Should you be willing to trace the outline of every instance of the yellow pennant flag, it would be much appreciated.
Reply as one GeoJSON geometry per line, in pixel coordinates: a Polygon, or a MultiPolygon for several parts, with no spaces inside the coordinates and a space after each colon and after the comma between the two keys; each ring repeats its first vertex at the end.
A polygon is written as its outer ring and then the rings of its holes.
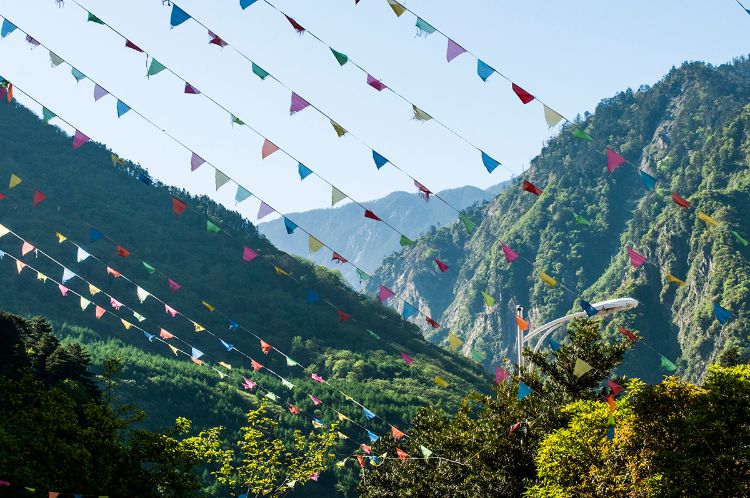
{"type": "Polygon", "coordinates": [[[448,382],[446,380],[439,376],[436,376],[434,379],[435,383],[439,386],[445,388],[449,386],[448,382]]]}
{"type": "Polygon", "coordinates": [[[146,318],[140,314],[136,312],[133,312],[134,317],[140,322],[144,321],[146,318]]]}
{"type": "Polygon", "coordinates": [[[289,276],[289,273],[288,273],[279,267],[278,266],[274,266],[276,273],[283,276],[289,276]]]}
{"type": "Polygon", "coordinates": [[[552,277],[545,273],[545,272],[541,271],[540,274],[540,279],[546,284],[551,287],[555,287],[557,285],[557,281],[552,277]]]}
{"type": "Polygon", "coordinates": [[[9,233],[10,231],[8,228],[1,224],[0,225],[0,237],[1,237],[9,233]]]}
{"type": "Polygon", "coordinates": [[[703,221],[707,224],[713,226],[719,225],[718,224],[718,222],[710,216],[706,214],[703,212],[698,212],[698,218],[703,221]]]}
{"type": "Polygon", "coordinates": [[[21,178],[16,175],[12,173],[10,178],[9,185],[9,189],[11,189],[15,187],[21,183],[22,182],[21,178]]]}
{"type": "Polygon", "coordinates": [[[133,325],[129,322],[123,319],[121,319],[121,321],[123,325],[126,330],[130,329],[132,326],[133,325]]]}
{"type": "Polygon", "coordinates": [[[668,274],[666,278],[667,278],[668,282],[673,283],[674,283],[680,286],[685,285],[685,282],[676,277],[671,274],[668,274]]]}
{"type": "Polygon", "coordinates": [[[231,370],[232,368],[233,367],[229,364],[224,362],[219,362],[219,366],[220,365],[226,369],[231,370]]]}
{"type": "Polygon", "coordinates": [[[406,10],[406,8],[395,0],[387,0],[387,2],[394,12],[397,17],[400,17],[406,10]]]}
{"type": "Polygon", "coordinates": [[[125,160],[121,158],[116,154],[111,154],[111,159],[114,167],[115,164],[123,165],[125,164],[125,160]]]}
{"type": "Polygon", "coordinates": [[[308,246],[311,253],[315,253],[316,252],[323,247],[323,243],[321,242],[311,235],[309,235],[308,246]]]}
{"type": "Polygon", "coordinates": [[[58,238],[58,242],[61,243],[68,239],[68,238],[59,232],[56,232],[56,237],[58,238]]]}
{"type": "Polygon", "coordinates": [[[216,309],[215,308],[214,306],[210,304],[205,301],[202,301],[202,304],[211,312],[212,312],[216,309]]]}
{"type": "Polygon", "coordinates": [[[176,357],[178,354],[178,349],[175,347],[171,345],[168,345],[169,347],[175,355],[176,357]]]}
{"type": "Polygon", "coordinates": [[[415,105],[413,103],[412,107],[413,107],[414,118],[419,121],[428,121],[433,119],[431,115],[420,109],[415,105]]]}
{"type": "Polygon", "coordinates": [[[588,372],[593,369],[588,363],[584,361],[577,357],[574,367],[574,371],[573,373],[575,377],[580,377],[588,372]]]}
{"type": "MultiPolygon", "coordinates": [[[[335,465],[337,467],[342,468],[345,466],[346,460],[345,458],[344,460],[336,462],[335,465]]],[[[340,432],[339,434],[341,434],[340,432]]]]}
{"type": "Polygon", "coordinates": [[[37,280],[41,281],[45,283],[47,283],[46,282],[48,278],[46,275],[40,272],[37,272],[37,280]]]}
{"type": "Polygon", "coordinates": [[[557,124],[563,119],[562,115],[561,115],[552,109],[545,105],[544,106],[544,114],[545,120],[549,127],[553,127],[557,124]]]}
{"type": "Polygon", "coordinates": [[[346,134],[346,130],[340,125],[331,119],[330,122],[336,133],[338,137],[342,137],[346,134]]]}
{"type": "Polygon", "coordinates": [[[462,340],[451,332],[449,332],[448,337],[449,344],[450,349],[455,351],[456,350],[460,347],[463,342],[462,340]]]}
{"type": "Polygon", "coordinates": [[[338,437],[343,440],[348,439],[350,438],[347,435],[337,431],[338,437]]]}
{"type": "Polygon", "coordinates": [[[201,325],[196,322],[193,322],[195,332],[200,332],[205,331],[205,328],[201,325]]]}
{"type": "Polygon", "coordinates": [[[317,428],[322,428],[326,426],[322,423],[317,421],[318,420],[313,419],[312,424],[313,426],[317,428]]]}
{"type": "Polygon", "coordinates": [[[347,416],[339,412],[337,412],[338,418],[341,421],[345,421],[350,420],[347,416]]]}
{"type": "Polygon", "coordinates": [[[91,284],[89,284],[89,291],[92,296],[93,296],[100,292],[100,289],[91,284]]]}

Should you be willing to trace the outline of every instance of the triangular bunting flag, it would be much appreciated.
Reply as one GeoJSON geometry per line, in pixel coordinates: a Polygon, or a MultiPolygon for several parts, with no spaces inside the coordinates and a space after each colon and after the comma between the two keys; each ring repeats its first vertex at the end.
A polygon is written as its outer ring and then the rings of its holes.
{"type": "Polygon", "coordinates": [[[524,383],[519,381],[517,397],[518,400],[522,400],[533,392],[533,389],[524,383]]]}
{"type": "Polygon", "coordinates": [[[262,80],[264,80],[269,74],[268,72],[256,64],[252,62],[252,72],[262,80]]]}
{"type": "Polygon", "coordinates": [[[495,170],[500,163],[481,150],[481,158],[484,165],[488,172],[491,173],[495,170]]]}
{"type": "Polygon", "coordinates": [[[331,47],[329,47],[332,53],[336,60],[339,64],[341,66],[345,65],[348,61],[348,56],[336,50],[331,47]]]}
{"type": "Polygon", "coordinates": [[[318,250],[322,248],[324,244],[317,239],[311,235],[309,235],[308,238],[308,247],[310,252],[313,253],[317,252],[318,250]]]}
{"type": "Polygon", "coordinates": [[[449,269],[449,266],[445,264],[445,263],[441,261],[436,257],[435,256],[434,260],[440,271],[444,273],[445,272],[449,269]]]}
{"type": "Polygon", "coordinates": [[[501,367],[496,367],[495,372],[495,383],[499,384],[500,383],[504,381],[508,378],[510,377],[510,373],[508,371],[501,367]]]}
{"type": "Polygon", "coordinates": [[[339,316],[339,320],[340,322],[344,322],[350,319],[351,317],[352,316],[348,314],[342,310],[337,310],[338,316],[339,316]]]}
{"type": "Polygon", "coordinates": [[[340,137],[344,136],[347,132],[343,127],[334,121],[330,119],[330,123],[334,129],[338,137],[340,137]]]}
{"type": "Polygon", "coordinates": [[[170,25],[172,28],[177,26],[183,23],[192,17],[176,5],[172,4],[172,10],[170,18],[170,25]]]}
{"type": "Polygon", "coordinates": [[[589,364],[580,358],[576,358],[574,367],[573,376],[580,377],[593,369],[589,364]]]}
{"type": "Polygon", "coordinates": [[[522,330],[528,330],[530,325],[528,321],[517,315],[515,315],[515,319],[517,323],[517,327],[522,330]]]}
{"type": "Polygon", "coordinates": [[[387,288],[381,284],[379,288],[379,292],[378,295],[381,303],[384,303],[386,300],[394,295],[394,292],[387,288]]]}
{"type": "Polygon", "coordinates": [[[151,77],[149,76],[155,75],[167,68],[166,67],[158,61],[156,59],[152,58],[147,70],[147,76],[151,77]]]}
{"type": "Polygon", "coordinates": [[[386,158],[374,150],[372,152],[374,162],[377,168],[378,169],[379,169],[387,163],[390,162],[386,158]]]}
{"type": "Polygon", "coordinates": [[[618,332],[629,339],[631,341],[635,342],[637,339],[637,335],[621,326],[618,327],[618,332]]]}
{"type": "Polygon", "coordinates": [[[446,58],[447,62],[450,62],[458,56],[466,52],[466,49],[465,49],[451,39],[448,39],[447,45],[446,58]]]}
{"type": "Polygon", "coordinates": [[[461,339],[451,332],[450,331],[447,337],[449,344],[450,349],[454,351],[458,349],[463,343],[461,339]]]}
{"type": "Polygon", "coordinates": [[[674,283],[680,286],[685,285],[685,281],[682,280],[676,277],[671,274],[667,274],[666,278],[667,278],[667,282],[674,283]]]}
{"type": "Polygon", "coordinates": [[[68,281],[73,278],[77,275],[70,270],[66,268],[63,268],[63,273],[61,278],[61,282],[64,283],[68,282],[68,281]]]}
{"type": "Polygon", "coordinates": [[[418,312],[417,308],[416,308],[408,303],[404,303],[403,309],[402,312],[402,316],[405,320],[411,317],[411,316],[415,316],[418,312]]]}
{"type": "Polygon", "coordinates": [[[467,232],[471,233],[476,228],[476,224],[470,219],[465,215],[462,213],[460,213],[459,216],[460,221],[462,222],[467,232]]]}
{"type": "Polygon", "coordinates": [[[512,262],[518,258],[519,254],[514,251],[508,246],[504,244],[502,244],[502,250],[505,258],[508,263],[512,262]]]}
{"type": "Polygon", "coordinates": [[[713,308],[716,319],[723,325],[729,321],[733,315],[730,311],[724,308],[717,303],[713,303],[713,308]]]}
{"type": "Polygon", "coordinates": [[[545,338],[553,351],[558,351],[561,347],[561,345],[556,341],[550,337],[545,338]]]}
{"type": "Polygon", "coordinates": [[[305,29],[305,28],[289,16],[285,15],[286,18],[298,34],[300,34],[304,33],[305,29]]]}
{"type": "Polygon", "coordinates": [[[379,80],[374,77],[368,73],[367,76],[367,84],[372,87],[378,91],[382,91],[383,89],[387,88],[387,86],[379,80]]]}
{"type": "Polygon", "coordinates": [[[22,182],[21,178],[16,175],[13,172],[10,177],[9,184],[9,189],[12,189],[18,185],[22,182]]]}
{"type": "Polygon", "coordinates": [[[610,173],[614,171],[617,167],[625,162],[625,158],[618,153],[612,149],[608,147],[607,150],[607,168],[610,173]]]}
{"type": "Polygon", "coordinates": [[[673,201],[678,205],[686,209],[690,209],[691,203],[677,194],[676,192],[672,192],[671,196],[673,201]]]}
{"type": "Polygon", "coordinates": [[[35,247],[26,241],[24,241],[22,245],[21,252],[22,256],[24,256],[35,249],[35,247]]]}
{"type": "Polygon", "coordinates": [[[489,294],[483,291],[480,291],[483,299],[486,306],[490,307],[494,305],[495,303],[495,298],[489,294]]]}
{"type": "Polygon", "coordinates": [[[189,83],[185,81],[184,92],[186,94],[196,94],[196,95],[201,93],[198,89],[189,83]]]}
{"type": "Polygon", "coordinates": [[[219,233],[222,229],[216,224],[210,220],[206,220],[206,228],[208,233],[219,233]]]}
{"type": "Polygon", "coordinates": [[[591,141],[594,139],[586,132],[576,127],[573,131],[573,136],[576,138],[587,141],[591,141]]]}
{"type": "Polygon", "coordinates": [[[431,115],[420,109],[415,105],[413,103],[412,107],[414,118],[415,119],[419,121],[428,121],[433,119],[431,115]]]}
{"type": "Polygon", "coordinates": [[[287,234],[292,234],[298,227],[299,226],[287,218],[285,217],[282,219],[284,220],[284,224],[287,234]]]}
{"type": "Polygon", "coordinates": [[[545,272],[541,271],[540,274],[540,279],[546,284],[551,287],[555,287],[557,285],[557,281],[552,277],[545,273],[545,272]]]}
{"type": "Polygon", "coordinates": [[[97,101],[103,97],[109,94],[109,92],[98,84],[95,84],[94,91],[94,100],[97,101]]]}
{"type": "Polygon", "coordinates": [[[332,186],[331,206],[333,206],[337,203],[347,198],[347,196],[342,192],[334,186],[332,186]]]}
{"type": "Polygon", "coordinates": [[[416,22],[417,36],[425,36],[434,33],[437,29],[431,25],[421,18],[417,16],[416,22]]]}
{"type": "Polygon", "coordinates": [[[33,205],[36,206],[47,198],[45,194],[38,190],[37,189],[34,193],[33,198],[33,205]]]}
{"type": "Polygon", "coordinates": [[[136,293],[139,300],[142,304],[150,295],[150,293],[144,289],[138,286],[136,290],[136,293]]]}
{"type": "Polygon", "coordinates": [[[523,104],[527,104],[533,100],[534,100],[534,96],[529,93],[519,86],[512,82],[512,89],[521,101],[523,104]]]}
{"type": "Polygon", "coordinates": [[[654,190],[656,183],[656,179],[647,173],[641,170],[640,173],[643,185],[648,190],[654,190]]]}
{"type": "Polygon", "coordinates": [[[217,191],[224,185],[228,182],[230,181],[230,177],[229,177],[224,173],[221,171],[217,169],[215,169],[215,190],[217,191]]]}
{"type": "Polygon", "coordinates": [[[364,215],[364,217],[375,220],[376,221],[382,221],[375,213],[370,210],[365,210],[364,215]]]}
{"type": "Polygon", "coordinates": [[[314,172],[312,170],[301,163],[298,163],[298,172],[301,180],[303,180],[308,176],[314,172]]]}
{"type": "Polygon", "coordinates": [[[634,250],[628,247],[625,247],[629,255],[631,263],[633,267],[638,268],[645,262],[647,261],[646,257],[640,254],[634,250]]]}
{"type": "Polygon", "coordinates": [[[708,225],[713,226],[717,226],[718,224],[717,220],[714,219],[710,216],[703,212],[698,212],[697,217],[708,225]]]}
{"type": "Polygon", "coordinates": [[[405,7],[395,0],[387,0],[387,2],[392,9],[396,16],[399,17],[406,11],[405,7]]]}
{"type": "Polygon", "coordinates": [[[482,80],[486,82],[487,80],[495,71],[493,68],[481,60],[477,58],[477,74],[482,80]]]}
{"type": "Polygon", "coordinates": [[[408,366],[415,360],[405,353],[401,353],[401,356],[406,365],[408,366]]]}
{"type": "Polygon", "coordinates": [[[290,116],[304,109],[310,105],[307,101],[294,92],[292,92],[291,97],[290,112],[290,116]]]}
{"type": "Polygon", "coordinates": [[[414,242],[404,235],[402,235],[400,236],[400,240],[399,242],[401,247],[405,247],[410,245],[414,243],[414,242]]]}
{"type": "Polygon", "coordinates": [[[581,308],[585,311],[588,317],[591,317],[596,315],[600,312],[599,311],[586,301],[582,299],[579,299],[581,308]]]}
{"type": "Polygon", "coordinates": [[[272,213],[276,211],[270,206],[263,201],[261,201],[261,202],[257,216],[258,221],[259,220],[272,213]]]}
{"type": "Polygon", "coordinates": [[[197,169],[206,162],[206,161],[194,152],[191,152],[191,171],[195,171],[197,169]]]}
{"type": "Polygon", "coordinates": [[[562,120],[564,117],[552,109],[544,105],[544,114],[545,120],[548,126],[548,127],[552,128],[562,120]]]}
{"type": "Polygon", "coordinates": [[[677,366],[667,358],[663,356],[660,355],[660,366],[665,369],[669,371],[675,371],[677,368],[677,366]]]}
{"type": "Polygon", "coordinates": [[[90,138],[78,130],[76,128],[73,140],[73,148],[76,149],[90,140],[90,138]]]}
{"type": "Polygon", "coordinates": [[[523,180],[522,185],[522,190],[529,192],[538,196],[542,194],[543,191],[536,186],[532,183],[526,180],[523,180]]]}

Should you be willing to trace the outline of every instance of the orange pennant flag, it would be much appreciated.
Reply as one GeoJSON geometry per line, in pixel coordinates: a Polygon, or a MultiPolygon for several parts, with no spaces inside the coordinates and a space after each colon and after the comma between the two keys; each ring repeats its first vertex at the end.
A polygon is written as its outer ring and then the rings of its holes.
{"type": "Polygon", "coordinates": [[[529,322],[525,320],[519,316],[515,316],[518,328],[522,330],[528,330],[529,328],[529,322]]]}

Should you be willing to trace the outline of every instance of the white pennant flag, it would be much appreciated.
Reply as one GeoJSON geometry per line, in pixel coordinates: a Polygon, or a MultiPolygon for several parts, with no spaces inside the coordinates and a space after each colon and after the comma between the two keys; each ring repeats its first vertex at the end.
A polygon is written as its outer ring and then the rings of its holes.
{"type": "Polygon", "coordinates": [[[61,281],[63,283],[65,283],[72,278],[76,276],[72,271],[66,268],[63,268],[63,273],[61,281]]]}
{"type": "Polygon", "coordinates": [[[77,254],[77,262],[81,262],[87,259],[90,255],[89,253],[88,253],[80,247],[78,247],[77,254]]]}
{"type": "Polygon", "coordinates": [[[215,190],[219,191],[218,190],[230,180],[230,179],[227,175],[220,171],[221,170],[216,169],[215,172],[215,190]]]}
{"type": "Polygon", "coordinates": [[[86,310],[86,309],[91,303],[91,301],[82,296],[80,298],[80,304],[82,311],[86,310]]]}
{"type": "Polygon", "coordinates": [[[544,114],[545,120],[549,127],[553,127],[560,122],[564,117],[552,109],[544,105],[544,114]]]}
{"type": "Polygon", "coordinates": [[[143,303],[150,294],[150,293],[146,291],[140,287],[137,287],[136,294],[137,292],[137,296],[141,303],[143,303]]]}

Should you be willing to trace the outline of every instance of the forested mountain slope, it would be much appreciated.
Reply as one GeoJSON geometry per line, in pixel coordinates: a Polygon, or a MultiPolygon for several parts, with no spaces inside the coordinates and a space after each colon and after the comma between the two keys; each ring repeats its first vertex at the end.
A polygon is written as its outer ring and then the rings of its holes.
{"type": "MultiPolygon", "coordinates": [[[[483,208],[470,213],[479,226],[469,235],[459,222],[424,236],[417,244],[387,259],[372,280],[384,283],[422,305],[464,341],[463,351],[476,348],[488,353],[487,365],[514,354],[516,305],[524,305],[535,325],[579,309],[576,294],[590,301],[630,295],[641,302],[636,310],[614,316],[606,329],[613,334],[619,324],[639,331],[649,344],[678,363],[680,373],[693,380],[702,377],[708,364],[722,354],[747,354],[750,331],[747,315],[750,308],[750,249],[732,231],[750,240],[750,61],[745,58],[716,68],[702,63],[687,63],[673,70],[654,86],[625,91],[600,103],[594,113],[561,130],[532,162],[526,178],[544,191],[540,197],[521,190],[520,179],[483,208]],[[605,144],[575,138],[572,132],[577,127],[607,141],[633,163],[659,179],[655,190],[646,190],[634,166],[625,163],[609,174],[605,144]],[[632,269],[624,247],[633,247],[655,264],[632,269]],[[723,327],[714,318],[712,306],[716,301],[737,315],[723,327]],[[547,287],[538,276],[544,270],[570,289],[547,287]],[[690,200],[694,209],[684,210],[669,199],[673,190],[690,200]],[[434,248],[452,269],[442,275],[434,270],[434,248]],[[502,241],[524,257],[509,264],[503,257],[502,241]],[[720,223],[711,229],[696,216],[701,210],[720,223]],[[485,307],[480,291],[485,291],[496,299],[494,307],[485,307]],[[667,271],[688,283],[680,287],[666,280],[667,271]],[[576,213],[592,224],[576,223],[576,213]]],[[[659,355],[645,347],[638,347],[628,358],[622,370],[653,381],[659,377],[659,355]]],[[[444,331],[435,340],[444,339],[444,331]]]]}

